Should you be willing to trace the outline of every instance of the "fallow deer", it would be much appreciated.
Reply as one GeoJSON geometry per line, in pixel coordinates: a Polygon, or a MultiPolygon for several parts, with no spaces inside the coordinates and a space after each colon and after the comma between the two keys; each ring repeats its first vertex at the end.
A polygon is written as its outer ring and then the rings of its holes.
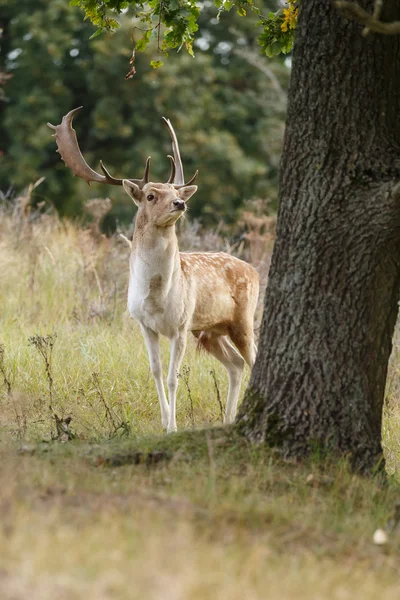
{"type": "Polygon", "coordinates": [[[249,264],[225,253],[191,252],[180,253],[175,228],[176,221],[186,212],[186,203],[197,190],[197,186],[192,185],[198,175],[197,171],[189,182],[185,183],[177,138],[170,122],[164,119],[172,138],[171,174],[167,183],[154,183],[149,180],[150,156],[146,162],[143,179],[114,179],[100,161],[104,176],[92,170],[85,161],[80,151],[72,121],[79,108],[66,114],[58,126],[48,125],[54,129],[58,150],[67,167],[71,168],[74,174],[86,180],[123,186],[138,208],[131,245],[128,308],[130,313],[139,323],[148,352],[151,370],[154,377],[160,403],[163,427],[169,432],[176,431],[176,396],[179,371],[185,351],[187,335],[189,331],[198,339],[198,345],[210,353],[225,366],[230,381],[224,423],[232,423],[235,416],[245,360],[251,368],[255,360],[256,347],[254,340],[253,322],[259,288],[258,274],[249,264]],[[167,380],[169,405],[164,391],[159,346],[159,334],[170,338],[170,360],[167,380]]]}

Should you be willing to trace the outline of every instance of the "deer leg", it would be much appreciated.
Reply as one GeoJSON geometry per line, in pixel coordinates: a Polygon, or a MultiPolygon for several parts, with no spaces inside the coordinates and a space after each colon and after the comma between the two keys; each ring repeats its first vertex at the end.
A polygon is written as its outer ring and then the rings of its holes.
{"type": "Polygon", "coordinates": [[[254,332],[252,322],[239,327],[237,326],[229,331],[229,336],[250,368],[250,370],[253,366],[255,361],[257,351],[257,347],[254,340],[254,332]]]}
{"type": "Polygon", "coordinates": [[[227,337],[211,333],[207,333],[207,338],[204,343],[204,348],[208,351],[224,365],[227,371],[229,380],[229,385],[227,401],[224,420],[224,423],[228,424],[233,422],[235,418],[240,390],[240,386],[244,367],[244,361],[242,357],[229,341],[227,337]]]}
{"type": "Polygon", "coordinates": [[[221,360],[228,372],[229,384],[227,401],[225,413],[224,423],[229,424],[234,422],[236,415],[238,401],[239,397],[240,389],[244,366],[244,360],[226,337],[220,339],[223,360],[221,360]]]}
{"type": "Polygon", "coordinates": [[[168,426],[170,411],[167,399],[165,393],[162,378],[162,369],[159,346],[159,337],[157,333],[141,324],[141,329],[148,353],[151,371],[153,375],[156,385],[161,410],[162,422],[162,426],[165,430],[168,426]]]}
{"type": "Polygon", "coordinates": [[[250,340],[249,341],[249,342],[240,346],[237,346],[241,354],[250,368],[251,370],[254,365],[256,357],[257,349],[257,347],[254,341],[250,340]]]}
{"type": "Polygon", "coordinates": [[[185,330],[177,333],[171,340],[170,349],[170,361],[167,381],[169,397],[170,407],[169,421],[167,430],[168,434],[177,430],[176,421],[176,395],[178,383],[178,375],[185,351],[187,334],[185,330]]]}

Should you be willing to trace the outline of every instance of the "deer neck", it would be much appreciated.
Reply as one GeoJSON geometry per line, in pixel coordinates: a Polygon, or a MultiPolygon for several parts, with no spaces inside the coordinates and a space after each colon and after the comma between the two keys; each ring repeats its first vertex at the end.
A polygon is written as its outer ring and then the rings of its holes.
{"type": "Polygon", "coordinates": [[[181,273],[178,242],[175,229],[175,225],[168,227],[156,227],[152,225],[139,226],[141,225],[136,223],[132,243],[132,250],[130,262],[130,275],[137,285],[145,291],[146,287],[153,282],[157,281],[158,292],[162,291],[164,295],[179,281],[181,273]]]}

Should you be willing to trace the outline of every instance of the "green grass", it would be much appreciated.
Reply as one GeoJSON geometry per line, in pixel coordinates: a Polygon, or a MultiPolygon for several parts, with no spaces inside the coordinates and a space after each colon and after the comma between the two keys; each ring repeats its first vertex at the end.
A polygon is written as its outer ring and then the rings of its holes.
{"type": "MultiPolygon", "coordinates": [[[[215,372],[221,399],[224,404],[228,385],[224,370],[209,357],[197,354],[190,343],[185,359],[188,386],[180,381],[177,418],[181,432],[167,436],[161,432],[158,402],[140,331],[126,313],[127,249],[117,239],[97,241],[76,226],[46,218],[32,224],[5,216],[0,222],[0,341],[4,349],[0,380],[0,459],[0,589],[2,600],[49,599],[222,599],[397,598],[400,537],[394,531],[387,545],[380,547],[371,542],[375,529],[386,526],[398,502],[398,485],[375,478],[362,478],[350,472],[345,461],[311,459],[300,464],[282,461],[272,449],[248,444],[230,428],[221,428],[220,407],[211,370],[215,372]],[[33,335],[57,334],[51,359],[52,397],[43,359],[29,340],[33,335]],[[76,439],[64,443],[52,440],[56,432],[50,405],[60,417],[72,416],[71,427],[76,439]]],[[[398,397],[399,344],[396,337],[390,366],[384,440],[389,472],[395,475],[399,458],[400,413],[395,409],[398,397]]],[[[168,348],[163,344],[165,368],[168,348]]]]}

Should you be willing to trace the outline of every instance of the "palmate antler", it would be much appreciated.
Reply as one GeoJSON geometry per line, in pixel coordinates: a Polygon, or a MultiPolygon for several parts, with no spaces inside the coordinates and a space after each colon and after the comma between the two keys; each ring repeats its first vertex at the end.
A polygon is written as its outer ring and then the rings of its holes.
{"type": "MultiPolygon", "coordinates": [[[[81,177],[90,185],[90,181],[108,184],[122,186],[123,180],[112,177],[100,160],[100,166],[104,174],[102,175],[93,170],[86,162],[80,150],[75,131],[72,126],[73,119],[76,113],[84,107],[79,107],[72,110],[62,118],[62,123],[56,126],[49,123],[46,124],[55,131],[55,135],[58,151],[67,167],[73,171],[74,176],[81,177]]],[[[179,150],[176,134],[169,120],[164,119],[171,134],[174,157],[169,156],[171,163],[171,171],[169,179],[167,183],[172,183],[177,189],[193,183],[198,175],[198,170],[188,183],[184,183],[182,163],[179,150]]],[[[147,157],[143,178],[141,179],[128,179],[137,185],[142,189],[145,184],[149,182],[149,170],[151,157],[147,157]]]]}
{"type": "MultiPolygon", "coordinates": [[[[122,186],[122,179],[117,179],[111,176],[100,160],[100,165],[104,175],[98,173],[89,167],[84,158],[80,150],[77,139],[76,133],[72,126],[73,116],[84,107],[79,107],[72,110],[62,118],[62,123],[56,126],[49,123],[46,124],[55,131],[55,135],[58,151],[66,165],[72,170],[74,175],[83,178],[89,185],[92,181],[100,183],[122,186]]],[[[142,179],[131,179],[130,181],[136,184],[141,188],[148,182],[150,162],[151,157],[147,157],[144,174],[142,179]]]]}

